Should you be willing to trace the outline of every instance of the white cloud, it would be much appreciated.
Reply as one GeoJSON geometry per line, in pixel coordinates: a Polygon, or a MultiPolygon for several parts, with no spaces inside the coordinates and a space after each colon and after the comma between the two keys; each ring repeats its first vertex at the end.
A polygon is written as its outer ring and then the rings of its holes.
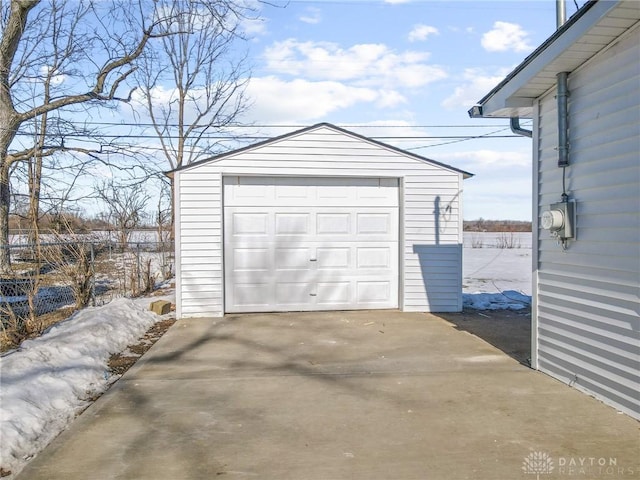
{"type": "MultiPolygon", "coordinates": [[[[151,91],[151,97],[154,104],[158,104],[167,105],[175,98],[175,89],[167,88],[162,85],[156,85],[151,91]]],[[[140,105],[144,105],[146,104],[144,96],[141,89],[135,89],[132,95],[132,100],[135,102],[139,102],[140,105]]]]}
{"type": "MultiPolygon", "coordinates": [[[[424,141],[419,138],[434,134],[422,128],[415,127],[414,121],[408,121],[404,119],[395,117],[390,119],[366,122],[364,123],[360,122],[355,126],[351,127],[347,124],[346,127],[355,132],[368,137],[373,137],[384,143],[406,150],[410,151],[424,145],[424,141]],[[364,128],[359,127],[364,126],[364,128]]],[[[404,118],[412,118],[410,114],[404,118]]]]}
{"type": "MultiPolygon", "coordinates": [[[[179,93],[176,87],[157,85],[151,90],[150,94],[155,116],[160,124],[168,117],[169,123],[178,124],[178,111],[177,104],[179,97],[179,93]]],[[[208,101],[206,88],[203,86],[190,88],[184,106],[184,121],[188,124],[195,121],[205,108],[208,101]]],[[[135,112],[136,116],[133,120],[137,122],[144,123],[150,121],[148,110],[147,101],[142,89],[137,89],[132,94],[130,105],[135,112]]],[[[220,109],[218,113],[222,116],[229,114],[234,107],[234,102],[238,97],[234,95],[225,106],[217,105],[220,109]]],[[[126,112],[129,108],[125,108],[121,111],[126,112]]],[[[210,118],[210,116],[205,116],[205,120],[210,118]]]]}
{"type": "Polygon", "coordinates": [[[309,7],[306,11],[307,13],[299,18],[302,22],[310,24],[317,24],[322,21],[321,10],[315,7],[309,7]]]}
{"type": "Polygon", "coordinates": [[[451,95],[442,101],[441,106],[448,109],[466,108],[470,108],[474,105],[500,82],[508,72],[507,68],[494,75],[488,75],[479,69],[469,68],[464,71],[462,84],[456,87],[451,95]]]}
{"type": "Polygon", "coordinates": [[[349,82],[359,86],[395,89],[405,87],[413,88],[420,87],[447,77],[447,73],[442,67],[427,64],[430,54],[426,52],[408,51],[396,53],[384,44],[358,44],[346,49],[334,43],[326,42],[300,42],[294,39],[274,43],[265,50],[264,56],[269,70],[279,75],[303,76],[310,79],[349,82]]]}
{"type": "Polygon", "coordinates": [[[385,120],[377,120],[366,122],[359,122],[353,126],[346,125],[347,128],[368,137],[389,136],[416,136],[424,134],[424,130],[415,128],[412,122],[402,119],[387,119],[385,120]],[[361,126],[365,128],[358,128],[361,126]]]}
{"type": "Polygon", "coordinates": [[[439,35],[439,30],[435,27],[422,24],[414,26],[408,36],[408,40],[411,42],[419,41],[423,41],[427,39],[431,35],[439,35]]]}
{"type": "Polygon", "coordinates": [[[361,103],[370,103],[380,108],[384,108],[397,105],[407,100],[397,92],[345,85],[339,82],[331,81],[320,81],[316,82],[302,79],[288,81],[272,76],[251,79],[247,89],[247,93],[252,103],[250,110],[251,118],[260,121],[266,121],[270,123],[287,122],[297,123],[321,120],[331,113],[341,109],[345,109],[361,103]]]}
{"type": "MultiPolygon", "coordinates": [[[[459,168],[468,169],[476,172],[488,169],[494,171],[496,166],[503,168],[525,168],[528,172],[531,165],[531,154],[529,150],[512,150],[508,151],[496,150],[482,149],[473,151],[444,153],[439,156],[445,161],[458,165],[464,165],[459,168]]],[[[510,133],[507,128],[504,133],[506,134],[510,133]]]]}
{"type": "Polygon", "coordinates": [[[254,37],[263,35],[267,33],[267,20],[260,18],[244,18],[241,22],[241,27],[243,32],[249,37],[254,37]]]}
{"type": "Polygon", "coordinates": [[[381,108],[392,108],[404,103],[407,103],[407,99],[399,92],[394,90],[383,90],[377,90],[376,105],[381,108]]]}
{"type": "Polygon", "coordinates": [[[43,79],[48,78],[51,85],[53,86],[57,86],[63,83],[68,77],[63,74],[57,74],[53,71],[52,67],[46,66],[40,66],[40,74],[43,79]]]}
{"type": "Polygon", "coordinates": [[[470,172],[475,175],[472,179],[466,180],[464,184],[464,219],[480,218],[530,220],[531,214],[532,185],[531,174],[531,161],[530,143],[512,140],[522,145],[519,150],[515,145],[508,151],[486,149],[460,152],[440,152],[435,158],[445,163],[470,172]]]}
{"type": "Polygon", "coordinates": [[[499,52],[512,51],[519,52],[530,51],[533,47],[529,44],[528,33],[520,25],[508,22],[496,21],[493,26],[493,29],[485,33],[482,37],[481,43],[484,49],[490,52],[499,52]]]}

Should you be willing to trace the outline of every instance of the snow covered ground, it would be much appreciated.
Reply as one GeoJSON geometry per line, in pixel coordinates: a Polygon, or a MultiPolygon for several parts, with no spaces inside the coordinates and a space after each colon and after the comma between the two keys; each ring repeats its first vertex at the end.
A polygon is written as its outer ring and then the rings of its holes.
{"type": "MultiPolygon", "coordinates": [[[[143,298],[134,300],[122,298],[97,308],[88,308],[52,328],[41,337],[24,342],[20,348],[0,358],[0,468],[13,473],[6,480],[15,476],[27,462],[55,438],[96,395],[106,390],[117,378],[109,376],[107,363],[111,354],[121,352],[143,335],[150,326],[164,318],[147,311],[151,299],[143,298]]],[[[514,234],[515,236],[486,233],[465,234],[463,276],[463,295],[465,307],[480,309],[522,309],[530,303],[531,285],[531,234],[514,234]],[[519,248],[497,248],[506,241],[519,248]]]]}
{"type": "Polygon", "coordinates": [[[483,310],[500,309],[522,309],[531,304],[532,278],[532,233],[485,233],[465,232],[464,237],[463,260],[463,307],[483,310]],[[507,246],[512,248],[499,248],[507,246]]]}
{"type": "MultiPolygon", "coordinates": [[[[107,365],[110,355],[125,350],[128,345],[133,344],[155,323],[163,318],[149,311],[150,298],[130,299],[120,298],[102,307],[83,309],[67,320],[55,325],[40,337],[23,342],[20,348],[2,356],[0,360],[0,466],[4,473],[11,471],[9,479],[16,475],[32,457],[40,451],[68,425],[78,413],[89,405],[91,398],[105,391],[117,378],[110,377],[107,365]]],[[[173,297],[154,297],[153,300],[162,299],[174,301],[173,297]]]]}

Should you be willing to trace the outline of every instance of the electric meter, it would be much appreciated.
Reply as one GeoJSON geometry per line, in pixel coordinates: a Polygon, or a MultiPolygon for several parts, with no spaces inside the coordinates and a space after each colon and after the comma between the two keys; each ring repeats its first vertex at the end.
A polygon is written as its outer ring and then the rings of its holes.
{"type": "Polygon", "coordinates": [[[563,211],[559,210],[549,210],[543,212],[541,216],[541,227],[546,230],[557,230],[561,229],[564,225],[564,215],[563,211]]]}

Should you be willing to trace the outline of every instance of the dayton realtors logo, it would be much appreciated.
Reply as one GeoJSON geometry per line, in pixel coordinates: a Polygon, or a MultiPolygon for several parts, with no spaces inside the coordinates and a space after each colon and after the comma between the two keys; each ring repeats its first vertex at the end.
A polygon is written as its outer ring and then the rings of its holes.
{"type": "Polygon", "coordinates": [[[539,480],[540,475],[551,474],[554,469],[554,464],[552,459],[546,452],[532,452],[524,459],[522,468],[525,474],[533,474],[537,475],[537,479],[539,480]]]}
{"type": "Polygon", "coordinates": [[[580,478],[607,478],[632,477],[637,478],[640,474],[640,467],[635,466],[633,467],[618,465],[618,459],[614,457],[567,457],[561,456],[554,460],[550,455],[545,452],[538,451],[529,453],[524,459],[522,469],[525,474],[536,475],[536,479],[539,480],[545,475],[554,474],[554,478],[566,476],[580,478]]]}

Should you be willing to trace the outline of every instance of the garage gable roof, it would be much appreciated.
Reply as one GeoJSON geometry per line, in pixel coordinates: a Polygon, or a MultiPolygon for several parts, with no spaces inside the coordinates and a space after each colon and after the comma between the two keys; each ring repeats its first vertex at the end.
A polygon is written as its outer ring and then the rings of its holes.
{"type": "Polygon", "coordinates": [[[581,8],[561,27],[472,108],[468,112],[471,118],[493,117],[498,118],[520,117],[531,118],[534,101],[556,85],[556,74],[563,72],[572,72],[609,45],[637,23],[640,19],[640,3],[636,0],[591,0],[581,8]]]}
{"type": "Polygon", "coordinates": [[[468,172],[407,151],[364,136],[339,127],[329,123],[323,122],[275,137],[250,145],[241,148],[192,163],[167,172],[167,175],[171,175],[176,172],[193,168],[203,164],[216,162],[237,154],[259,148],[279,142],[286,139],[321,129],[327,129],[364,141],[382,148],[422,162],[430,164],[455,172],[462,174],[465,179],[473,176],[473,174],[468,172]]]}

